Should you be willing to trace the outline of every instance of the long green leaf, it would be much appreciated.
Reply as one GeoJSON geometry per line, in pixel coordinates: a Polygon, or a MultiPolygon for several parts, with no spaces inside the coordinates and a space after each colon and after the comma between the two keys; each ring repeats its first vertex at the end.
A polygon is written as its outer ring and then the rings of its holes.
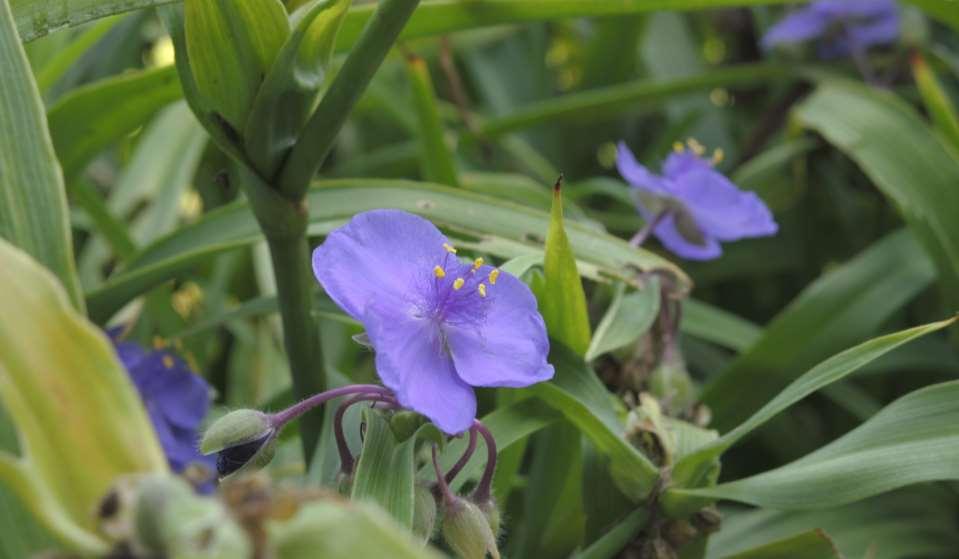
{"type": "MultiPolygon", "coordinates": [[[[402,37],[411,38],[444,34],[454,31],[508,23],[562,19],[575,17],[621,15],[667,9],[693,10],[748,5],[783,3],[789,0],[652,0],[472,0],[465,4],[459,0],[440,0],[425,4],[413,19],[414,24],[402,37]]],[[[64,26],[73,26],[95,19],[127,11],[178,2],[174,0],[13,0],[13,9],[17,28],[25,41],[32,40],[64,26]]],[[[371,16],[373,8],[369,5],[355,7],[350,13],[344,35],[337,43],[343,51],[355,42],[364,24],[371,16]]],[[[937,0],[911,0],[932,4],[937,0]]]]}
{"type": "Polygon", "coordinates": [[[0,476],[28,505],[49,530],[68,546],[89,552],[101,550],[103,545],[95,531],[94,509],[120,474],[166,470],[166,461],[138,395],[105,335],[71,308],[59,283],[30,257],[0,239],[0,316],[9,317],[0,322],[0,400],[19,431],[21,456],[0,452],[0,476]]]}
{"type": "Polygon", "coordinates": [[[576,353],[554,341],[551,348],[550,361],[557,371],[552,382],[541,383],[526,390],[559,411],[585,435],[601,453],[608,455],[610,459],[610,472],[619,489],[628,497],[637,502],[645,498],[659,476],[659,472],[655,465],[626,440],[624,422],[614,404],[614,396],[608,392],[596,375],[576,353]]]}
{"type": "Polygon", "coordinates": [[[48,115],[53,143],[67,182],[84,168],[94,156],[126,135],[144,124],[158,109],[181,97],[181,91],[175,68],[167,67],[158,69],[135,72],[105,79],[72,91],[57,102],[49,111],[48,115]]]}
{"type": "Polygon", "coordinates": [[[728,559],[843,559],[830,538],[823,530],[815,529],[774,542],[768,543],[756,548],[732,555],[728,559]]]}
{"type": "Polygon", "coordinates": [[[805,289],[763,332],[761,337],[705,388],[702,398],[712,409],[716,428],[727,429],[742,421],[814,364],[842,349],[869,337],[894,313],[932,282],[936,271],[908,231],[899,231],[884,238],[849,262],[823,276],[805,289]]]}
{"type": "Polygon", "coordinates": [[[696,75],[657,79],[645,79],[566,95],[535,102],[500,117],[489,119],[482,123],[476,133],[477,137],[493,137],[538,125],[555,122],[560,119],[577,119],[593,121],[600,116],[608,116],[640,107],[647,110],[657,102],[666,102],[680,95],[708,91],[718,87],[739,86],[793,78],[796,74],[783,66],[759,64],[750,64],[713,69],[696,75]]]}
{"type": "MultiPolygon", "coordinates": [[[[320,182],[308,195],[312,234],[325,234],[359,212],[382,207],[402,209],[422,215],[448,230],[452,238],[460,245],[505,258],[542,252],[543,233],[548,228],[549,214],[457,189],[417,182],[374,179],[351,179],[320,182]]],[[[238,203],[206,215],[203,219],[168,236],[145,248],[120,275],[115,276],[88,296],[92,316],[103,321],[130,300],[163,281],[173,278],[214,254],[250,244],[263,237],[246,204],[238,203]]],[[[682,271],[667,261],[648,252],[630,247],[626,242],[570,221],[566,229],[581,272],[594,279],[618,278],[640,288],[637,271],[662,270],[674,277],[680,286],[688,286],[688,279],[682,271]]]]}
{"type": "Polygon", "coordinates": [[[419,57],[412,56],[407,59],[406,67],[412,93],[412,101],[417,117],[417,127],[420,143],[420,157],[422,176],[426,180],[451,186],[459,186],[459,180],[454,157],[446,142],[445,133],[438,111],[436,97],[428,66],[425,60],[419,57]]]}
{"type": "Polygon", "coordinates": [[[810,511],[778,511],[766,509],[723,510],[722,529],[710,537],[706,559],[719,559],[814,528],[823,528],[828,532],[841,552],[850,558],[865,558],[872,549],[875,559],[903,559],[910,557],[951,558],[959,545],[959,537],[952,516],[957,497],[933,485],[912,487],[834,509],[810,511]]]}
{"type": "MultiPolygon", "coordinates": [[[[704,473],[719,456],[737,442],[781,412],[812,393],[843,378],[877,358],[910,341],[953,324],[956,318],[945,320],[878,337],[842,352],[821,363],[797,379],[744,422],[712,443],[685,457],[674,468],[673,479],[679,487],[699,484],[704,473]]],[[[671,499],[667,495],[667,506],[672,506],[671,499]]]]}
{"type": "Polygon", "coordinates": [[[708,488],[684,491],[688,494],[739,501],[781,510],[822,509],[850,503],[908,485],[930,481],[959,479],[955,464],[959,462],[959,380],[927,387],[898,399],[862,425],[834,442],[788,465],[744,479],[708,488]]]}
{"type": "Polygon", "coordinates": [[[823,81],[816,92],[800,105],[796,111],[798,118],[804,125],[817,131],[856,162],[875,184],[898,208],[906,222],[937,267],[943,289],[954,307],[959,306],[959,224],[954,211],[959,205],[959,158],[950,152],[918,114],[905,102],[890,93],[845,80],[831,79],[823,81]]]}
{"type": "Polygon", "coordinates": [[[0,235],[25,251],[53,272],[64,286],[74,305],[83,309],[83,299],[73,260],[72,244],[67,215],[67,206],[63,178],[54,151],[38,90],[14,25],[13,17],[7,0],[0,0],[0,122],[0,235]]]}
{"type": "Polygon", "coordinates": [[[414,506],[415,458],[414,452],[417,439],[425,436],[442,443],[443,437],[435,427],[429,424],[423,426],[415,434],[405,441],[397,441],[395,434],[382,414],[375,410],[364,410],[366,428],[363,447],[353,480],[351,499],[376,503],[390,514],[401,525],[409,529],[413,526],[414,506]]]}

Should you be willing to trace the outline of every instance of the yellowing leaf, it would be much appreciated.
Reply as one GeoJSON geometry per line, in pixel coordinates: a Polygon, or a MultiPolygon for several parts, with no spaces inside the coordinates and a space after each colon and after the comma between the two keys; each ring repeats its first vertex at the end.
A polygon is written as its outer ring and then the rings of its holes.
{"type": "Polygon", "coordinates": [[[0,478],[23,498],[52,533],[73,547],[92,552],[100,542],[95,535],[93,511],[119,475],[138,472],[165,472],[167,463],[137,394],[105,335],[72,308],[61,285],[34,260],[5,241],[0,240],[0,322],[0,400],[19,433],[20,458],[0,452],[0,478]]]}

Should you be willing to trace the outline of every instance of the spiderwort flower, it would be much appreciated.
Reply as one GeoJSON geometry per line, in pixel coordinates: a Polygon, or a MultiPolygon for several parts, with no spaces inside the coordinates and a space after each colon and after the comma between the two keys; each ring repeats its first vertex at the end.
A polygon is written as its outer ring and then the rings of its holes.
{"type": "MultiPolygon", "coordinates": [[[[694,260],[706,260],[719,257],[722,252],[720,243],[746,238],[773,235],[778,228],[768,208],[754,193],[741,191],[727,178],[712,167],[723,157],[718,149],[710,160],[703,157],[706,150],[697,142],[691,139],[687,145],[677,143],[663,166],[662,175],[656,175],[637,162],[629,148],[621,141],[618,147],[617,166],[623,178],[633,187],[637,200],[637,208],[653,233],[665,247],[682,258],[694,260]]],[[[644,231],[634,237],[634,244],[638,245],[644,231]]]]}
{"type": "Polygon", "coordinates": [[[552,378],[554,368],[546,362],[549,345],[544,323],[530,289],[518,279],[484,263],[481,257],[470,263],[461,261],[447,238],[427,220],[399,210],[374,210],[356,215],[348,224],[334,231],[313,253],[314,274],[332,299],[350,315],[363,323],[376,352],[376,369],[383,383],[395,393],[400,405],[425,415],[446,433],[457,434],[471,427],[476,413],[475,386],[521,387],[552,378]]]}
{"type": "Polygon", "coordinates": [[[862,53],[870,47],[894,42],[900,34],[900,19],[898,6],[894,0],[819,0],[791,13],[768,30],[762,41],[763,47],[768,49],[779,45],[803,42],[815,39],[823,39],[818,48],[820,58],[833,58],[862,53]]]}
{"type": "Polygon", "coordinates": [[[136,343],[119,339],[119,330],[111,330],[110,335],[119,357],[136,387],[172,470],[179,473],[192,464],[198,464],[213,471],[213,460],[200,454],[197,447],[199,428],[208,411],[210,404],[210,387],[200,376],[192,372],[183,360],[163,348],[150,351],[136,343]]]}

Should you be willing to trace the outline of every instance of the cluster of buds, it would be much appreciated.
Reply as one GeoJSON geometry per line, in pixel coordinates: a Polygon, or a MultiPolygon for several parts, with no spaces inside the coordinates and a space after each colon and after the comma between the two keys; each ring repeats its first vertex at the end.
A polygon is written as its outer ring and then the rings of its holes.
{"type": "MultiPolygon", "coordinates": [[[[500,527],[500,516],[491,491],[496,462],[497,447],[492,434],[480,421],[475,420],[467,432],[467,445],[459,459],[445,473],[439,464],[437,445],[433,444],[432,455],[436,481],[429,485],[417,484],[414,490],[414,516],[413,531],[426,543],[434,537],[438,519],[443,539],[452,550],[465,559],[484,559],[488,554],[498,559],[497,537],[500,527]],[[466,466],[477,449],[479,437],[483,439],[487,452],[485,468],[475,488],[467,498],[455,494],[450,486],[466,466]]],[[[344,420],[348,408],[362,402],[388,410],[396,410],[395,418],[399,418],[405,413],[392,392],[378,385],[349,385],[317,394],[286,409],[272,414],[250,409],[240,409],[227,414],[212,424],[201,441],[201,451],[205,454],[217,454],[217,470],[221,481],[262,468],[273,459],[277,438],[283,427],[303,414],[333,399],[344,398],[334,413],[334,434],[340,458],[342,480],[348,484],[353,476],[356,460],[349,448],[344,430],[344,420]]]]}

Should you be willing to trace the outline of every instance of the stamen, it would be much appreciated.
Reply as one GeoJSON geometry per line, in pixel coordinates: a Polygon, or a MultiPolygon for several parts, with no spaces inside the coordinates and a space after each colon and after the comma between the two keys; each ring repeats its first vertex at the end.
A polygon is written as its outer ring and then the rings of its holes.
{"type": "Polygon", "coordinates": [[[457,253],[457,249],[448,243],[443,243],[443,247],[448,253],[455,254],[457,253]]]}
{"type": "Polygon", "coordinates": [[[153,336],[152,342],[154,349],[158,350],[166,348],[167,344],[165,340],[158,336],[153,336]]]}
{"type": "Polygon", "coordinates": [[[458,290],[462,288],[466,281],[462,278],[458,278],[454,281],[453,286],[453,290],[458,290]]]}
{"type": "Polygon", "coordinates": [[[174,365],[174,362],[171,356],[167,355],[164,355],[162,359],[163,364],[166,369],[172,369],[174,365]]]}
{"type": "Polygon", "coordinates": [[[716,165],[722,162],[724,158],[724,152],[721,147],[714,150],[712,158],[712,165],[716,165]]]}
{"type": "Polygon", "coordinates": [[[481,297],[486,297],[487,295],[486,285],[481,283],[482,284],[479,284],[477,288],[478,292],[481,297]]]}
{"type": "Polygon", "coordinates": [[[444,269],[440,266],[436,265],[433,270],[433,273],[436,278],[440,278],[441,279],[445,277],[446,273],[444,269]]]}
{"type": "Polygon", "coordinates": [[[682,153],[685,149],[685,148],[684,144],[678,141],[674,142],[673,147],[674,152],[678,153],[682,153]]]}
{"type": "Polygon", "coordinates": [[[479,257],[474,260],[473,265],[472,271],[474,272],[480,268],[484,263],[484,259],[481,257],[479,257]]]}
{"type": "Polygon", "coordinates": [[[694,138],[687,139],[687,144],[689,147],[696,155],[701,156],[706,152],[705,147],[694,138]]]}
{"type": "Polygon", "coordinates": [[[489,274],[488,278],[491,285],[495,285],[498,278],[500,274],[500,270],[498,268],[493,270],[489,273],[489,274]]]}

